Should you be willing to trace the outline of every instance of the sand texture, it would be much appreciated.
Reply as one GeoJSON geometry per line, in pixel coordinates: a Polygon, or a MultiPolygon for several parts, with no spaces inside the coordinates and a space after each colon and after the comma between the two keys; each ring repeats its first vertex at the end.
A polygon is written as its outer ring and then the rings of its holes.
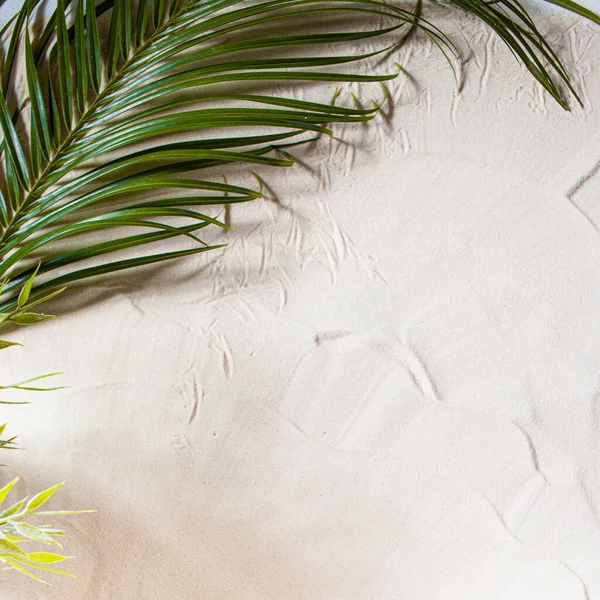
{"type": "MultiPolygon", "coordinates": [[[[63,369],[69,388],[2,411],[27,452],[11,453],[1,479],[21,475],[23,494],[66,479],[60,506],[98,509],[97,514],[61,521],[72,536],[64,542],[77,580],[52,578],[53,588],[42,587],[8,571],[0,574],[0,598],[16,600],[600,600],[600,28],[550,10],[534,14],[565,62],[586,104],[566,113],[550,99],[486,27],[450,8],[429,9],[463,52],[464,91],[458,96],[449,66],[432,44],[418,35],[394,57],[407,71],[389,85],[392,100],[373,123],[352,129],[336,126],[334,137],[297,150],[298,164],[290,170],[255,169],[267,183],[264,199],[231,208],[227,250],[77,288],[47,310],[61,310],[59,320],[10,334],[26,346],[2,356],[10,378],[63,369]]],[[[347,86],[338,101],[351,103],[350,89],[365,102],[382,97],[379,86],[347,86]]],[[[227,180],[251,184],[249,171],[238,167],[227,180]]],[[[170,241],[163,248],[189,245],[170,241]]]]}

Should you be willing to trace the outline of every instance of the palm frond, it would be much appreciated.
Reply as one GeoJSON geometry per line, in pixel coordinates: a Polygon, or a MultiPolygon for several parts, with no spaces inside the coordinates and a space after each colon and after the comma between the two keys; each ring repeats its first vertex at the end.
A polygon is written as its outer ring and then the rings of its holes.
{"type": "Polygon", "coordinates": [[[332,46],[347,50],[351,44],[387,37],[405,25],[417,26],[451,52],[451,43],[434,27],[406,10],[373,0],[276,0],[250,4],[236,0],[140,2],[133,5],[130,0],[113,0],[95,6],[92,0],[81,0],[70,6],[68,0],[61,0],[38,39],[28,27],[39,0],[27,0],[13,22],[0,93],[0,127],[3,133],[4,180],[0,190],[0,278],[11,277],[3,291],[3,310],[15,304],[17,289],[32,275],[31,258],[40,255],[39,275],[66,266],[69,271],[33,287],[32,298],[79,279],[223,247],[204,243],[196,235],[206,227],[226,227],[202,207],[252,200],[261,194],[254,189],[200,177],[201,171],[232,164],[254,164],[287,167],[295,161],[278,143],[310,133],[329,134],[331,123],[358,123],[372,119],[377,110],[343,107],[250,92],[252,87],[270,82],[296,84],[315,82],[385,82],[398,73],[363,75],[339,71],[339,67],[368,59],[387,49],[384,45],[368,53],[332,53],[332,46]],[[137,247],[175,236],[188,236],[198,245],[191,250],[151,254],[80,268],[77,263],[91,258],[104,259],[117,251],[137,247]],[[13,107],[11,93],[19,48],[24,51],[29,113],[25,123],[30,137],[24,139],[18,124],[26,112],[13,107]],[[366,17],[386,24],[369,29],[341,26],[339,31],[320,32],[316,22],[330,18],[361,23],[366,17]],[[85,234],[118,232],[126,228],[134,233],[91,244],[85,234]],[[51,252],[59,242],[70,244],[68,251],[51,252]],[[306,48],[313,56],[297,57],[297,51],[306,48]],[[108,29],[108,43],[104,46],[100,32],[108,29]],[[175,134],[185,134],[185,142],[171,139],[175,134]]]}
{"type": "MultiPolygon", "coordinates": [[[[215,168],[238,164],[288,167],[295,161],[285,148],[306,138],[306,134],[331,134],[330,124],[356,124],[372,119],[379,108],[347,107],[256,92],[256,86],[287,84],[294,89],[316,82],[386,82],[398,73],[357,74],[352,66],[391,49],[401,28],[419,28],[448,56],[457,52],[443,32],[417,12],[376,0],[269,0],[253,2],[234,0],[107,0],[96,5],[93,0],[61,0],[39,35],[29,25],[41,5],[39,0],[27,0],[9,24],[0,90],[0,128],[2,132],[2,177],[0,183],[0,278],[11,278],[0,293],[0,310],[5,311],[18,303],[18,290],[34,273],[31,263],[41,257],[38,280],[30,292],[33,300],[74,281],[223,247],[197,238],[206,228],[227,227],[205,211],[208,206],[250,201],[260,196],[260,190],[218,181],[215,168]],[[112,254],[182,235],[194,241],[194,248],[115,259],[112,254]],[[27,95],[15,97],[20,55],[24,57],[27,95]],[[348,49],[376,44],[369,52],[348,49]],[[91,259],[97,261],[91,267],[78,264],[91,259]],[[89,236],[102,231],[101,241],[89,236]],[[47,275],[58,268],[60,275],[47,275]]],[[[518,0],[451,0],[451,4],[473,13],[491,26],[552,96],[566,108],[559,82],[577,97],[564,68],[518,0]]],[[[587,18],[598,18],[569,0],[552,1],[587,18]]]]}
{"type": "MultiPolygon", "coordinates": [[[[566,111],[570,107],[559,86],[561,82],[581,105],[581,100],[572,84],[569,76],[557,55],[547,42],[526,10],[518,0],[496,0],[487,2],[483,0],[450,0],[450,3],[478,17],[494,30],[512,52],[516,58],[520,59],[530,72],[544,88],[566,111]]],[[[544,0],[550,3],[558,5],[570,11],[583,16],[600,24],[600,17],[570,0],[544,0]]]]}

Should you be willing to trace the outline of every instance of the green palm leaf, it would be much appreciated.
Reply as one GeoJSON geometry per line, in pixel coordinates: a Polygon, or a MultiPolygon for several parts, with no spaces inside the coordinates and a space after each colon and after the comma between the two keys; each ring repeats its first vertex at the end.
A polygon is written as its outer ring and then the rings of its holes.
{"type": "MultiPolygon", "coordinates": [[[[15,71],[15,59],[20,44],[24,43],[31,125],[28,153],[17,132],[15,121],[23,116],[0,95],[0,122],[4,136],[5,186],[8,199],[1,202],[0,276],[12,279],[3,289],[4,308],[14,302],[14,294],[33,272],[26,265],[34,254],[43,256],[38,274],[70,266],[70,272],[35,285],[32,297],[69,281],[181,256],[189,251],[154,254],[77,269],[75,263],[180,235],[201,242],[194,233],[207,226],[225,227],[218,220],[199,210],[200,206],[246,201],[261,195],[254,190],[197,176],[199,171],[230,163],[290,166],[294,159],[282,150],[277,157],[275,143],[310,132],[329,134],[328,123],[357,123],[373,118],[377,108],[362,110],[246,93],[243,88],[256,82],[385,81],[396,74],[360,75],[325,70],[375,55],[318,54],[319,45],[332,44],[342,48],[352,42],[385,36],[402,26],[418,24],[414,14],[373,1],[341,0],[325,3],[312,0],[278,0],[250,6],[233,0],[141,3],[133,8],[129,0],[115,0],[108,23],[99,20],[107,5],[95,7],[91,0],[79,1],[68,14],[66,0],[61,0],[38,40],[27,27],[38,2],[28,0],[17,15],[8,44],[11,51],[4,70],[8,80],[15,71]],[[388,26],[370,30],[296,34],[290,27],[300,14],[334,12],[344,16],[386,18],[388,26]],[[83,235],[92,231],[115,232],[131,228],[131,235],[91,244],[83,235]],[[318,52],[314,57],[293,58],[286,52],[303,46],[318,52]],[[176,143],[168,137],[181,132],[191,133],[195,140],[176,143]],[[265,35],[265,27],[276,22],[287,35],[265,35]],[[68,252],[51,252],[58,241],[74,240],[68,252]],[[43,97],[43,76],[58,83],[43,97]],[[108,48],[101,45],[100,31],[108,26],[108,48]],[[172,197],[179,190],[193,190],[196,196],[172,197]],[[250,135],[227,135],[233,129],[251,131],[250,135]],[[270,59],[255,58],[256,52],[269,51],[270,59]],[[272,129],[268,134],[255,135],[256,127],[272,129]],[[42,68],[44,55],[49,57],[47,73],[42,68]],[[156,197],[156,190],[169,192],[165,198],[156,197]],[[143,201],[133,195],[143,193],[143,201]]],[[[417,25],[449,47],[442,35],[424,22],[417,25]]],[[[216,247],[200,243],[193,253],[216,247]]]]}
{"type": "MultiPolygon", "coordinates": [[[[238,0],[106,0],[96,6],[93,0],[58,0],[57,8],[37,36],[28,25],[40,9],[39,0],[27,0],[0,35],[7,34],[0,100],[3,176],[0,186],[0,279],[10,279],[0,293],[0,311],[16,306],[19,288],[31,278],[40,256],[39,275],[29,293],[33,300],[74,281],[222,247],[204,242],[197,235],[206,229],[226,226],[206,211],[206,207],[253,200],[261,193],[245,186],[222,183],[215,167],[231,164],[289,167],[295,161],[284,148],[307,139],[307,134],[331,134],[331,124],[352,124],[371,120],[379,108],[359,109],[257,93],[254,86],[282,82],[295,88],[317,82],[386,82],[398,73],[356,74],[352,67],[390,49],[402,28],[419,27],[448,56],[456,53],[452,44],[437,27],[415,12],[374,0],[268,0],[249,2],[238,0]],[[122,260],[109,255],[179,236],[188,237],[194,245],[190,250],[145,254],[122,260]],[[26,117],[12,97],[20,47],[24,55],[29,111],[26,117]],[[379,48],[365,54],[360,45],[380,43],[379,48]],[[22,129],[29,131],[29,140],[22,140],[22,129]],[[186,141],[171,139],[185,132],[186,141]],[[89,241],[96,231],[102,239],[89,241]],[[92,266],[78,264],[94,258],[92,266]],[[26,128],[17,126],[25,118],[26,128]]],[[[452,0],[451,4],[468,11],[487,22],[555,99],[566,107],[560,84],[577,96],[560,61],[517,0],[452,0]]],[[[598,17],[568,0],[551,1],[593,20],[598,17]]]]}

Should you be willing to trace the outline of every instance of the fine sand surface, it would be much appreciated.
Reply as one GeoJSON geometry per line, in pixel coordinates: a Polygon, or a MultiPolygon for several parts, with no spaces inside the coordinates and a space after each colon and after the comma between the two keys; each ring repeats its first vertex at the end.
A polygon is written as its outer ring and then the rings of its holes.
{"type": "MultiPolygon", "coordinates": [[[[586,104],[567,114],[550,99],[487,29],[455,9],[428,8],[464,53],[464,89],[458,97],[450,68],[436,49],[418,35],[394,57],[407,71],[389,85],[393,101],[373,123],[352,129],[335,127],[335,136],[296,150],[297,166],[284,172],[257,170],[267,183],[264,200],[232,207],[227,250],[73,290],[51,309],[62,310],[59,320],[11,334],[26,345],[1,357],[11,378],[64,369],[69,389],[31,398],[34,404],[1,410],[26,451],[3,458],[2,480],[21,475],[24,494],[66,479],[55,507],[97,508],[99,512],[62,521],[72,536],[64,542],[76,580],[52,578],[53,588],[40,586],[8,571],[0,575],[1,600],[600,600],[600,30],[597,26],[549,9],[534,14],[565,62],[586,104]]],[[[378,86],[345,87],[339,102],[351,102],[351,88],[365,102],[382,97],[378,86]]],[[[232,181],[253,182],[242,168],[227,175],[232,181]]]]}

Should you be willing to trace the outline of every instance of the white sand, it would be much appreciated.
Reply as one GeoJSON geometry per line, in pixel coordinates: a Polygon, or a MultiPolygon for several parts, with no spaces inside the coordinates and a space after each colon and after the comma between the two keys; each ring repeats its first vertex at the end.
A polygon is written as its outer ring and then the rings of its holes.
{"type": "MultiPolygon", "coordinates": [[[[64,543],[78,580],[53,578],[54,588],[43,588],[12,573],[0,574],[2,599],[381,600],[600,600],[600,168],[600,30],[586,22],[552,14],[540,20],[582,90],[586,107],[566,114],[550,100],[486,29],[452,10],[437,14],[466,56],[464,92],[457,98],[449,68],[440,55],[420,38],[402,50],[399,58],[409,72],[391,84],[395,108],[363,129],[336,128],[338,138],[295,152],[304,164],[284,173],[261,169],[270,186],[269,198],[233,208],[228,250],[71,293],[59,306],[70,308],[58,321],[18,332],[26,347],[6,354],[6,369],[15,376],[62,369],[71,389],[40,397],[30,406],[2,410],[27,452],[11,454],[1,477],[23,476],[23,494],[66,479],[61,507],[96,507],[99,513],[62,521],[73,536],[64,543]]],[[[360,88],[364,100],[380,95],[375,86],[360,88]]],[[[237,181],[251,182],[241,169],[237,181]]]]}

